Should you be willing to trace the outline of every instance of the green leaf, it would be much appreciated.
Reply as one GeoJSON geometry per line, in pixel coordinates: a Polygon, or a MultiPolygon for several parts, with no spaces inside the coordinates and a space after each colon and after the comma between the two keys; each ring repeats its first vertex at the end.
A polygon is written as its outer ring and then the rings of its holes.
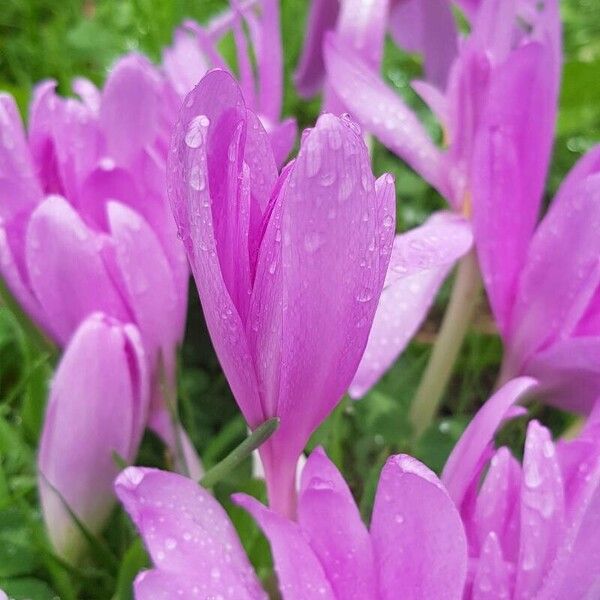
{"type": "Polygon", "coordinates": [[[45,582],[34,578],[21,578],[19,579],[12,579],[0,580],[0,587],[8,594],[9,598],[16,600],[56,600],[58,596],[45,582]]]}
{"type": "Polygon", "coordinates": [[[119,571],[115,596],[115,600],[133,600],[132,585],[135,578],[140,571],[150,565],[149,559],[141,540],[138,537],[131,545],[126,552],[122,559],[121,566],[119,571]]]}
{"type": "Polygon", "coordinates": [[[227,456],[204,475],[200,482],[202,486],[208,488],[213,486],[232,470],[250,456],[252,452],[260,447],[279,427],[280,420],[277,416],[266,421],[253,430],[245,440],[227,456]]]}
{"type": "Polygon", "coordinates": [[[0,577],[12,577],[31,574],[39,567],[40,562],[36,549],[32,544],[27,521],[21,511],[14,507],[10,507],[0,512],[0,577]]]}

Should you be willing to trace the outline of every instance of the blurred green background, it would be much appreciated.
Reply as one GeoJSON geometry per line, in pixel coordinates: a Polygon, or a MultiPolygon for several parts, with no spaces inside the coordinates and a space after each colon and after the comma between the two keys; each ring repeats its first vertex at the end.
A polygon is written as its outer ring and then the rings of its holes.
{"type": "MultiPolygon", "coordinates": [[[[49,550],[40,518],[35,485],[35,455],[50,370],[47,359],[37,353],[6,309],[0,305],[0,586],[16,598],[43,600],[54,598],[130,598],[130,580],[147,559],[124,515],[117,509],[105,535],[106,545],[118,566],[94,554],[77,570],[63,564],[49,550]]],[[[170,43],[174,27],[188,16],[202,22],[226,6],[223,0],[61,0],[3,0],[0,15],[0,89],[14,94],[25,116],[33,84],[41,79],[56,78],[61,93],[68,94],[73,76],[84,75],[101,84],[115,58],[130,50],[142,51],[158,62],[162,48],[170,43]]],[[[310,444],[322,443],[347,477],[367,519],[380,466],[389,453],[409,450],[438,471],[471,415],[492,390],[502,351],[483,299],[446,394],[442,414],[416,448],[409,448],[410,429],[406,412],[427,358],[450,289],[445,285],[426,325],[406,352],[368,397],[357,404],[345,399],[315,435],[310,444]]],[[[557,136],[547,190],[548,200],[573,162],[600,138],[600,2],[596,0],[563,0],[565,62],[557,136]]],[[[206,334],[199,303],[192,288],[186,340],[181,351],[180,403],[181,416],[207,467],[215,463],[244,438],[245,429],[206,334]]],[[[433,209],[444,206],[439,196],[382,147],[374,144],[374,172],[392,171],[397,176],[399,229],[403,230],[421,223],[433,209]]],[[[303,39],[307,3],[303,0],[282,0],[282,22],[286,72],[285,114],[296,116],[303,127],[315,121],[320,101],[305,102],[297,97],[290,82],[303,39]]],[[[261,575],[269,572],[268,546],[247,517],[227,502],[229,492],[243,490],[263,495],[262,484],[250,479],[250,465],[245,464],[217,487],[217,494],[226,504],[261,575]]],[[[384,65],[385,76],[425,119],[435,136],[440,134],[431,117],[410,90],[408,83],[422,72],[418,58],[403,54],[388,44],[384,65]]],[[[148,434],[144,440],[139,463],[169,467],[170,461],[159,441],[148,434]]],[[[535,406],[532,411],[558,432],[568,426],[569,416],[535,406]]],[[[526,421],[517,421],[502,439],[518,448],[526,421]]],[[[231,40],[224,40],[221,50],[226,57],[232,56],[231,40]]]]}

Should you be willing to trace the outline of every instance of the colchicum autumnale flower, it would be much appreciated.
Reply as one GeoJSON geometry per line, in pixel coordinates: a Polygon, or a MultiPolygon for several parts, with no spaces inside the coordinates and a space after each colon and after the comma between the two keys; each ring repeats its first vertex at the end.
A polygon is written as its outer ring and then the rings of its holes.
{"type": "MultiPolygon", "coordinates": [[[[323,598],[330,600],[411,598],[421,600],[501,600],[531,598],[554,600],[593,598],[600,588],[598,517],[600,493],[600,448],[597,419],[592,419],[576,440],[553,442],[549,431],[534,420],[529,424],[522,467],[507,448],[494,449],[493,434],[503,421],[526,412],[514,404],[536,389],[537,382],[530,378],[518,378],[506,384],[483,407],[463,434],[447,463],[441,481],[419,461],[405,455],[391,456],[381,472],[369,530],[363,523],[346,482],[321,449],[314,450],[302,471],[295,521],[272,510],[245,494],[236,494],[233,501],[251,513],[270,541],[280,594],[284,600],[323,598]]],[[[116,480],[116,492],[138,528],[152,557],[154,568],[139,575],[134,585],[137,600],[207,596],[242,599],[266,598],[223,509],[205,490],[180,475],[150,469],[128,468],[116,480]]]]}
{"type": "Polygon", "coordinates": [[[531,240],[525,260],[513,283],[514,297],[504,299],[492,280],[488,290],[496,308],[496,317],[505,345],[502,379],[506,380],[517,375],[531,375],[540,381],[540,396],[549,402],[567,409],[587,413],[592,410],[600,395],[600,145],[581,158],[565,179],[544,218],[538,226],[531,240]]]}
{"type": "Polygon", "coordinates": [[[600,444],[597,415],[589,420],[584,429],[575,439],[553,442],[550,431],[534,419],[528,425],[522,462],[517,460],[506,447],[494,448],[494,434],[502,421],[525,411],[514,405],[525,393],[535,392],[536,380],[521,377],[508,383],[488,401],[470,423],[449,458],[441,479],[461,512],[468,538],[470,563],[468,589],[469,597],[480,600],[535,598],[539,600],[595,599],[600,591],[600,444]]]}
{"type": "Polygon", "coordinates": [[[271,505],[285,514],[294,514],[294,474],[296,462],[314,428],[330,413],[349,385],[364,349],[388,264],[394,230],[395,198],[393,179],[387,174],[376,181],[370,169],[368,154],[357,126],[350,120],[323,114],[315,127],[304,134],[298,158],[278,173],[268,137],[256,115],[246,107],[240,88],[228,73],[216,69],[207,75],[185,100],[172,143],[169,190],[175,216],[193,271],[211,338],[236,399],[251,428],[274,416],[281,417],[281,427],[261,449],[271,505]]]}
{"type": "Polygon", "coordinates": [[[232,71],[217,51],[217,42],[227,33],[233,33],[239,70],[239,82],[246,104],[260,119],[269,136],[277,164],[282,165],[292,149],[297,135],[297,126],[294,118],[281,119],[283,99],[283,58],[278,0],[248,0],[232,2],[232,8],[215,18],[204,27],[190,20],[175,32],[174,44],[163,51],[162,64],[164,72],[178,96],[183,99],[210,69],[215,68],[232,71]],[[250,48],[244,29],[245,23],[250,34],[250,48]],[[256,69],[253,69],[250,49],[256,60],[256,69]]]}
{"type": "MultiPolygon", "coordinates": [[[[433,472],[416,460],[405,455],[391,456],[381,472],[370,529],[365,527],[350,491],[341,475],[322,450],[317,449],[309,457],[302,473],[296,522],[266,507],[247,495],[237,494],[233,500],[252,514],[270,540],[280,593],[284,600],[325,600],[374,599],[390,600],[399,598],[429,599],[460,599],[467,575],[467,546],[465,533],[456,507],[433,472]]],[[[156,568],[139,574],[134,585],[137,600],[172,598],[217,597],[245,600],[266,598],[226,514],[213,497],[190,480],[178,475],[150,469],[128,468],[116,480],[116,492],[143,537],[156,568]]]]}
{"type": "MultiPolygon", "coordinates": [[[[326,34],[324,51],[327,80],[350,113],[369,131],[444,195],[457,215],[451,226],[455,230],[460,218],[465,229],[471,228],[480,268],[487,288],[494,287],[492,304],[504,303],[514,295],[514,277],[523,265],[531,236],[537,220],[550,153],[556,113],[560,73],[560,24],[556,0],[548,0],[535,6],[528,2],[503,2],[492,0],[472,9],[472,30],[467,38],[458,42],[447,35],[448,55],[456,55],[447,75],[447,83],[439,83],[445,78],[434,77],[432,82],[415,82],[413,86],[431,108],[443,127],[447,149],[438,149],[414,113],[363,59],[335,31],[326,34]]],[[[387,305],[376,317],[376,325],[354,386],[354,395],[362,395],[396,358],[419,325],[452,264],[442,261],[419,275],[410,270],[411,281],[395,276],[396,298],[404,297],[403,306],[392,319],[387,305]]],[[[424,229],[421,236],[412,231],[428,253],[446,254],[443,234],[434,242],[424,229]]],[[[429,21],[419,23],[431,37],[436,34],[436,15],[428,15],[429,21]]],[[[414,3],[396,3],[396,9],[415,7],[414,3]]],[[[420,20],[427,15],[408,12],[420,20]]],[[[470,245],[464,244],[461,251],[468,252],[470,245]]],[[[433,2],[442,11],[448,10],[433,2]]]]}

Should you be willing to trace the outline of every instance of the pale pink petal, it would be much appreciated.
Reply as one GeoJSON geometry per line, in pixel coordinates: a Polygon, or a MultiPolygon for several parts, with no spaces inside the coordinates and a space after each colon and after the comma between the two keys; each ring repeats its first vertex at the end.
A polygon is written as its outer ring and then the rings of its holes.
{"type": "Polygon", "coordinates": [[[442,283],[458,259],[468,252],[472,244],[472,235],[467,221],[450,213],[440,213],[433,216],[422,226],[403,234],[396,236],[384,287],[366,349],[349,391],[351,397],[360,398],[370,389],[403,351],[424,320],[442,283]]]}
{"type": "Polygon", "coordinates": [[[502,551],[498,537],[494,532],[490,532],[484,542],[474,577],[472,596],[472,600],[504,600],[510,597],[510,580],[509,567],[503,558],[502,551]]]}
{"type": "Polygon", "coordinates": [[[600,521],[600,447],[595,439],[592,449],[588,447],[575,468],[578,485],[572,487],[572,505],[569,512],[568,529],[559,549],[557,558],[538,596],[539,600],[552,600],[556,598],[596,598],[600,589],[600,536],[596,535],[600,521]]]}
{"type": "Polygon", "coordinates": [[[488,537],[493,534],[498,536],[498,540],[506,559],[515,562],[517,557],[519,541],[519,501],[521,486],[521,466],[505,446],[496,451],[490,462],[488,471],[478,491],[472,521],[467,520],[467,524],[472,534],[471,546],[477,548],[483,553],[488,537]]]}
{"type": "Polygon", "coordinates": [[[398,97],[397,93],[388,87],[356,53],[332,36],[328,36],[325,47],[325,57],[329,79],[334,90],[339,96],[349,111],[365,128],[368,132],[372,133],[384,144],[404,160],[432,185],[436,187],[443,195],[446,191],[444,176],[443,157],[411,109],[398,97]]]}
{"type": "Polygon", "coordinates": [[[283,70],[283,52],[281,36],[279,0],[261,0],[260,41],[254,46],[258,54],[257,58],[259,81],[259,112],[274,120],[278,120],[280,116],[283,98],[284,75],[283,70]]]}
{"type": "Polygon", "coordinates": [[[9,221],[17,214],[27,210],[31,210],[42,200],[42,191],[38,182],[18,109],[13,98],[3,92],[0,96],[0,220],[9,221]]]}
{"type": "MultiPolygon", "coordinates": [[[[244,326],[225,284],[221,271],[211,204],[211,199],[217,191],[225,167],[214,161],[214,176],[210,174],[206,147],[213,138],[225,135],[219,125],[227,113],[247,113],[239,90],[230,74],[216,70],[209,73],[190,94],[184,103],[178,122],[169,161],[169,194],[180,235],[185,245],[203,306],[204,315],[216,351],[235,397],[250,426],[255,427],[265,419],[258,391],[252,358],[247,345],[244,326]]],[[[227,146],[224,157],[227,163],[227,146]]]]}
{"type": "Polygon", "coordinates": [[[102,258],[103,244],[102,237],[88,229],[65,199],[57,196],[50,196],[33,213],[27,230],[25,255],[32,289],[44,310],[49,324],[61,343],[65,344],[83,319],[93,312],[100,311],[126,322],[131,320],[128,309],[109,274],[102,258]]]}
{"type": "Polygon", "coordinates": [[[325,67],[323,57],[323,44],[326,32],[334,29],[338,17],[339,7],[339,0],[312,0],[306,27],[305,44],[294,77],[294,83],[299,94],[303,97],[307,98],[316,94],[322,87],[325,76],[325,67]]]}
{"type": "Polygon", "coordinates": [[[187,30],[180,28],[175,31],[173,44],[163,50],[162,59],[163,69],[177,93],[182,97],[188,94],[209,69],[209,61],[200,48],[194,36],[187,30]]]}
{"type": "Polygon", "coordinates": [[[462,596],[467,570],[467,542],[461,519],[456,507],[436,475],[420,462],[406,455],[399,455],[389,458],[382,471],[375,500],[371,525],[371,532],[379,581],[379,597],[383,600],[397,600],[398,591],[402,589],[402,598],[420,600],[439,598],[459,600],[462,596]]]}
{"type": "Polygon", "coordinates": [[[257,522],[270,542],[275,569],[278,579],[279,587],[283,600],[338,600],[315,553],[311,548],[302,531],[296,523],[272,511],[253,498],[244,494],[237,494],[233,496],[234,502],[249,512],[257,522]]]}
{"type": "Polygon", "coordinates": [[[422,53],[424,57],[425,72],[429,81],[441,89],[445,87],[450,67],[458,52],[458,34],[452,13],[450,3],[445,0],[399,0],[394,3],[389,17],[389,28],[394,41],[400,46],[409,51],[422,53]]]}
{"type": "Polygon", "coordinates": [[[550,48],[532,43],[512,52],[506,63],[493,71],[488,92],[488,99],[478,128],[471,168],[474,235],[477,242],[479,262],[495,316],[502,334],[507,335],[519,275],[523,268],[534,227],[537,223],[552,145],[557,109],[557,82],[552,78],[550,64],[552,58],[550,48]]]}
{"type": "Polygon", "coordinates": [[[442,480],[450,495],[458,506],[462,504],[466,492],[474,477],[477,473],[482,455],[492,440],[497,428],[504,419],[509,409],[537,386],[536,380],[526,377],[521,377],[508,382],[493,395],[481,408],[469,424],[446,462],[442,476],[442,480]]]}
{"type": "Polygon", "coordinates": [[[536,353],[523,367],[523,372],[539,380],[540,384],[540,396],[544,401],[571,411],[575,411],[586,414],[590,413],[600,397],[600,337],[576,337],[557,342],[544,351],[536,353]]]}
{"type": "Polygon", "coordinates": [[[184,332],[176,328],[179,321],[177,310],[179,301],[172,273],[159,241],[145,220],[137,213],[119,202],[110,202],[107,207],[108,219],[111,237],[114,242],[115,262],[123,287],[124,295],[135,317],[136,322],[141,332],[151,361],[155,361],[159,351],[169,373],[174,369],[176,343],[181,341],[184,332]]]}
{"type": "Polygon", "coordinates": [[[99,112],[101,101],[101,93],[94,83],[83,77],[77,77],[73,79],[72,88],[74,93],[78,95],[90,111],[96,114],[99,112]]]}
{"type": "Polygon", "coordinates": [[[567,185],[566,189],[561,189],[531,241],[526,264],[520,280],[511,326],[508,360],[517,365],[527,359],[533,352],[558,340],[566,338],[573,332],[597,289],[600,278],[600,236],[596,235],[600,228],[600,203],[598,197],[600,190],[600,174],[594,174],[578,181],[577,185],[567,185]]]}
{"type": "Polygon", "coordinates": [[[91,531],[98,533],[110,513],[114,500],[112,484],[118,470],[113,457],[114,451],[128,461],[134,458],[141,438],[148,400],[148,377],[143,349],[138,330],[130,325],[125,326],[102,315],[94,314],[87,319],[75,333],[59,365],[52,384],[40,446],[39,460],[41,504],[51,541],[60,554],[73,561],[84,548],[86,543],[60,498],[50,486],[56,489],[68,505],[91,531]]]}
{"type": "Polygon", "coordinates": [[[320,562],[330,583],[336,598],[344,598],[348,600],[369,600],[373,595],[377,580],[374,568],[373,551],[370,538],[348,486],[339,472],[320,447],[310,454],[302,473],[302,480],[298,503],[298,522],[320,562]]]}
{"type": "MultiPolygon", "coordinates": [[[[243,600],[258,600],[266,597],[242,547],[236,532],[225,511],[215,499],[195,481],[176,474],[147,468],[129,467],[119,475],[115,482],[115,491],[140,533],[156,568],[152,573],[165,572],[173,576],[173,580],[181,582],[188,580],[183,589],[190,597],[196,585],[199,597],[204,598],[227,594],[231,598],[243,600]]],[[[161,581],[161,576],[153,575],[153,586],[145,588],[147,593],[154,587],[161,593],[170,586],[168,577],[161,581]]],[[[172,593],[177,594],[176,588],[172,593]]]]}
{"type": "Polygon", "coordinates": [[[52,334],[52,329],[46,318],[43,310],[33,292],[29,286],[27,275],[25,271],[24,258],[24,243],[19,243],[17,247],[13,250],[9,236],[10,228],[0,222],[0,274],[11,292],[31,318],[41,326],[46,329],[49,334],[52,334]]]}
{"type": "Polygon", "coordinates": [[[140,55],[132,54],[121,59],[113,68],[103,90],[100,114],[100,120],[107,144],[108,153],[121,164],[130,165],[145,146],[151,144],[156,138],[161,100],[158,73],[148,60],[140,55]]]}
{"type": "Polygon", "coordinates": [[[516,575],[515,597],[533,597],[540,588],[559,549],[564,542],[563,538],[565,531],[565,502],[562,476],[550,432],[536,421],[531,421],[528,428],[523,461],[523,472],[521,492],[520,537],[520,544],[516,575]]]}

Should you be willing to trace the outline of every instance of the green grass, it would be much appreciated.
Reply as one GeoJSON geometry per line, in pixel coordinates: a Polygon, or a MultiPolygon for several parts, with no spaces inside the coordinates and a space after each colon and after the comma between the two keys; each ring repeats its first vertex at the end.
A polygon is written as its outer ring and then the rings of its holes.
{"type": "MultiPolygon", "coordinates": [[[[90,559],[76,570],[64,566],[50,551],[42,525],[36,493],[35,452],[42,421],[50,369],[47,358],[33,347],[5,307],[0,306],[0,585],[17,598],[44,600],[56,597],[91,599],[129,599],[131,578],[147,559],[122,511],[116,509],[104,537],[119,567],[112,568],[90,559]]],[[[170,42],[173,29],[185,16],[204,20],[225,6],[221,0],[100,0],[96,1],[4,0],[0,17],[0,88],[15,95],[24,114],[36,80],[55,78],[62,93],[69,93],[71,78],[82,74],[101,84],[113,60],[126,51],[138,49],[158,61],[162,47],[170,42]]],[[[364,513],[368,517],[378,475],[377,468],[390,453],[410,450],[438,471],[469,418],[491,392],[501,357],[499,337],[478,326],[469,335],[446,394],[440,417],[416,447],[411,449],[407,410],[432,346],[426,338],[417,339],[365,400],[357,404],[345,399],[314,436],[310,446],[323,443],[334,461],[344,470],[364,513]]],[[[558,131],[548,188],[549,196],[578,157],[600,138],[600,6],[596,0],[565,0],[563,4],[566,58],[558,131]]],[[[243,439],[246,429],[222,373],[206,332],[196,292],[191,290],[187,333],[181,353],[180,397],[182,418],[207,466],[214,464],[243,439]]],[[[374,145],[374,171],[392,170],[398,181],[398,222],[401,230],[417,225],[444,203],[438,195],[380,145],[374,145]]],[[[282,0],[286,74],[285,113],[296,115],[303,126],[311,123],[318,113],[319,103],[300,100],[289,82],[303,39],[306,2],[282,0]]],[[[263,496],[263,485],[251,480],[248,463],[234,471],[216,490],[242,534],[250,556],[263,575],[269,571],[270,556],[265,542],[247,516],[227,502],[229,492],[244,490],[263,496]]],[[[426,113],[407,86],[408,81],[419,74],[420,67],[413,57],[403,55],[388,46],[383,72],[425,117],[426,113]]],[[[162,466],[169,464],[161,443],[148,433],[139,454],[141,463],[162,466]]],[[[559,433],[569,422],[562,414],[536,407],[536,413],[559,433]]],[[[448,285],[442,291],[431,316],[430,330],[439,322],[448,294],[448,285]]],[[[524,426],[518,424],[502,438],[518,448],[524,426]]],[[[479,315],[485,320],[484,306],[479,315]]]]}

